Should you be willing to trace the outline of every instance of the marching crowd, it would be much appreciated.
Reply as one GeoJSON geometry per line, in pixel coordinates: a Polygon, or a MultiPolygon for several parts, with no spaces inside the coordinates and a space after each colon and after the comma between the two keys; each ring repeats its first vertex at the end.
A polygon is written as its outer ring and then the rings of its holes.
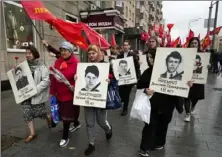
{"type": "MultiPolygon", "coordinates": [[[[54,65],[54,68],[61,72],[69,82],[73,88],[70,88],[65,84],[56,79],[54,75],[50,74],[50,70],[43,64],[39,61],[40,55],[37,49],[31,45],[27,47],[26,52],[27,61],[30,68],[37,87],[37,94],[31,98],[23,102],[22,103],[22,110],[24,114],[24,118],[28,125],[30,131],[30,135],[25,140],[26,143],[30,142],[37,137],[35,132],[34,121],[35,118],[39,118],[46,119],[49,127],[56,127],[56,125],[53,121],[50,114],[46,112],[46,104],[50,97],[56,97],[59,106],[58,107],[60,119],[63,124],[63,132],[59,145],[63,147],[67,146],[69,142],[69,132],[72,132],[82,127],[79,121],[80,107],[73,104],[74,100],[73,95],[75,86],[75,82],[78,78],[77,74],[77,66],[79,62],[78,58],[73,53],[73,45],[66,41],[61,44],[58,51],[46,42],[43,41],[49,52],[53,53],[57,58],[54,65]]],[[[136,85],[137,89],[144,89],[144,91],[148,96],[152,96],[150,99],[151,109],[150,122],[149,124],[145,123],[142,133],[142,136],[139,154],[142,156],[149,156],[150,152],[151,151],[163,149],[166,142],[166,138],[168,127],[168,125],[171,121],[174,109],[176,109],[180,114],[183,113],[183,105],[186,111],[186,115],[184,121],[189,122],[192,114],[195,110],[196,105],[200,99],[204,99],[204,85],[193,84],[192,80],[188,81],[187,83],[190,88],[189,97],[185,98],[158,93],[149,88],[157,47],[159,47],[158,41],[155,37],[151,37],[148,42],[148,50],[143,52],[146,56],[149,67],[141,75],[140,70],[140,63],[138,53],[130,49],[130,43],[128,40],[124,41],[122,47],[118,46],[117,45],[111,48],[111,56],[108,57],[110,62],[114,59],[133,57],[138,81],[137,84],[125,85],[119,86],[119,93],[123,104],[121,116],[127,116],[129,109],[129,97],[132,88],[136,85]]],[[[85,151],[85,155],[90,155],[95,149],[95,120],[99,125],[104,130],[106,139],[108,140],[112,138],[112,126],[107,119],[107,110],[93,107],[84,107],[85,119],[89,145],[85,151]]],[[[88,48],[88,62],[93,63],[104,63],[107,52],[94,45],[90,45],[88,48]]],[[[198,52],[202,52],[200,48],[200,42],[198,38],[195,37],[190,40],[188,47],[193,47],[198,49],[198,52]]],[[[115,80],[111,63],[108,82],[115,80]]],[[[98,76],[99,72],[95,70],[94,71],[93,75],[98,76]]],[[[88,73],[86,69],[85,76],[88,73]]],[[[84,90],[93,90],[87,88],[84,90]]],[[[90,68],[94,68],[92,65],[90,68]]]]}

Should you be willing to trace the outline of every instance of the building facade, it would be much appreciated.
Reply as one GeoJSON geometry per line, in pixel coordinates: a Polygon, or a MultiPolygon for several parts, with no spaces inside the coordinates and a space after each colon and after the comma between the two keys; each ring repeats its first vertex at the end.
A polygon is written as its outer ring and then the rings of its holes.
{"type": "MultiPolygon", "coordinates": [[[[56,30],[47,23],[42,21],[31,21],[25,13],[19,1],[0,1],[0,19],[2,19],[0,25],[1,25],[0,30],[1,34],[0,39],[1,37],[0,48],[0,55],[1,63],[0,67],[1,73],[1,80],[2,84],[1,87],[4,88],[4,82],[7,82],[8,79],[5,73],[14,67],[16,63],[15,56],[19,57],[18,63],[25,60],[25,51],[24,47],[31,42],[36,46],[40,53],[41,57],[40,59],[47,65],[49,66],[53,64],[55,59],[53,57],[49,56],[33,26],[32,27],[32,22],[34,23],[41,37],[54,47],[59,48],[60,43],[64,40],[56,30]]],[[[52,1],[43,1],[44,5],[51,13],[57,17],[64,19],[71,22],[79,22],[80,20],[79,12],[85,10],[90,10],[92,2],[86,1],[57,1],[56,3],[52,1]]],[[[81,54],[79,49],[76,49],[75,54],[81,54]]]]}

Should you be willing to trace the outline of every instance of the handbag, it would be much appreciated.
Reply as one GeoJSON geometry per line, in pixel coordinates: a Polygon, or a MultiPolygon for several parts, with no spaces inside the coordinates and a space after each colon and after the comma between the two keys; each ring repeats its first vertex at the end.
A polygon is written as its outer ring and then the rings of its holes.
{"type": "Polygon", "coordinates": [[[117,109],[121,108],[121,99],[119,94],[118,81],[114,80],[112,80],[108,86],[107,99],[106,105],[106,109],[117,109]]]}
{"type": "Polygon", "coordinates": [[[55,96],[51,96],[50,98],[50,102],[51,114],[52,119],[55,124],[56,124],[60,122],[59,109],[56,97],[55,96]]]}
{"type": "Polygon", "coordinates": [[[130,118],[132,119],[136,119],[137,120],[142,121],[148,124],[150,123],[150,116],[151,110],[150,99],[149,101],[150,97],[146,94],[144,93],[144,89],[141,89],[136,91],[136,94],[133,104],[130,114],[130,118]]]}

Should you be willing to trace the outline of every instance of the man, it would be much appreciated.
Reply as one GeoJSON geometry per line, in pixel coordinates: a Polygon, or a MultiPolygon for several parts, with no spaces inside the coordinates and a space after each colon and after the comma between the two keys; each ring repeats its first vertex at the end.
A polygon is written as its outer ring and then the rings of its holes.
{"type": "Polygon", "coordinates": [[[15,70],[15,76],[16,86],[18,90],[19,90],[25,87],[29,84],[27,77],[28,76],[23,76],[22,71],[23,70],[19,67],[18,66],[15,70]]]}
{"type": "Polygon", "coordinates": [[[131,74],[130,69],[128,71],[128,64],[126,60],[121,60],[119,63],[119,76],[121,77],[122,76],[126,76],[131,74]]]}
{"type": "Polygon", "coordinates": [[[99,90],[97,89],[100,85],[101,84],[98,79],[99,75],[99,71],[97,67],[98,66],[93,65],[92,66],[88,66],[85,71],[85,80],[86,84],[85,88],[80,89],[83,91],[90,91],[99,92],[99,90]]]}
{"type": "MultiPolygon", "coordinates": [[[[137,78],[138,79],[140,75],[140,66],[138,61],[137,58],[136,54],[130,50],[130,42],[127,40],[125,40],[123,44],[123,51],[121,51],[119,55],[118,54],[117,59],[120,59],[133,56],[134,62],[137,78]]],[[[119,87],[119,91],[121,99],[124,104],[122,114],[121,112],[121,116],[124,116],[128,114],[128,106],[130,93],[133,86],[133,84],[129,85],[123,85],[119,87]]]]}
{"type": "Polygon", "coordinates": [[[193,71],[193,73],[200,74],[202,73],[202,69],[203,67],[201,61],[201,57],[198,55],[196,55],[196,61],[194,69],[195,68],[193,71]]]}
{"type": "Polygon", "coordinates": [[[159,76],[162,78],[166,78],[176,80],[182,80],[182,74],[184,73],[183,71],[179,73],[178,72],[177,70],[182,60],[182,57],[179,52],[175,51],[171,52],[171,54],[167,56],[166,61],[167,71],[159,76]]]}

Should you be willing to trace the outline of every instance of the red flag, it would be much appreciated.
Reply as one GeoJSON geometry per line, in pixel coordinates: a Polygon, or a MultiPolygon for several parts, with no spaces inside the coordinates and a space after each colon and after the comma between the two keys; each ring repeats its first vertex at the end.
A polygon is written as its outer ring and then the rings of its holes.
{"type": "MultiPolygon", "coordinates": [[[[217,35],[218,35],[222,27],[222,26],[218,27],[217,26],[215,33],[217,35]]],[[[209,35],[213,35],[214,34],[214,30],[213,30],[209,32],[209,35]]]]}
{"type": "Polygon", "coordinates": [[[29,1],[21,0],[21,3],[26,12],[31,19],[38,20],[45,20],[49,21],[54,20],[57,18],[42,4],[41,0],[29,1]]]}
{"type": "Polygon", "coordinates": [[[176,40],[175,40],[171,43],[171,47],[177,47],[177,45],[178,45],[180,41],[180,37],[177,37],[176,40]]]}
{"type": "Polygon", "coordinates": [[[163,38],[164,29],[164,25],[161,25],[159,29],[159,37],[162,38],[163,38]]]}
{"type": "Polygon", "coordinates": [[[91,44],[94,44],[100,47],[100,48],[107,49],[110,47],[110,44],[99,34],[94,30],[87,25],[87,24],[80,22],[81,25],[91,44]]]}
{"type": "Polygon", "coordinates": [[[190,29],[188,37],[186,38],[186,42],[189,43],[190,39],[194,37],[194,32],[190,29]]]}
{"type": "Polygon", "coordinates": [[[115,46],[116,45],[115,34],[112,34],[111,41],[111,46],[115,46]]]}
{"type": "Polygon", "coordinates": [[[208,33],[203,40],[202,43],[202,49],[205,50],[211,43],[210,37],[208,33]]]}
{"type": "Polygon", "coordinates": [[[85,38],[83,38],[81,34],[82,28],[83,27],[79,24],[72,23],[63,21],[63,20],[58,18],[53,24],[53,25],[62,36],[68,41],[76,45],[85,50],[87,50],[88,46],[88,44],[86,42],[85,38]]]}
{"type": "Polygon", "coordinates": [[[174,25],[175,24],[167,24],[168,30],[170,34],[172,28],[174,25]]]}

